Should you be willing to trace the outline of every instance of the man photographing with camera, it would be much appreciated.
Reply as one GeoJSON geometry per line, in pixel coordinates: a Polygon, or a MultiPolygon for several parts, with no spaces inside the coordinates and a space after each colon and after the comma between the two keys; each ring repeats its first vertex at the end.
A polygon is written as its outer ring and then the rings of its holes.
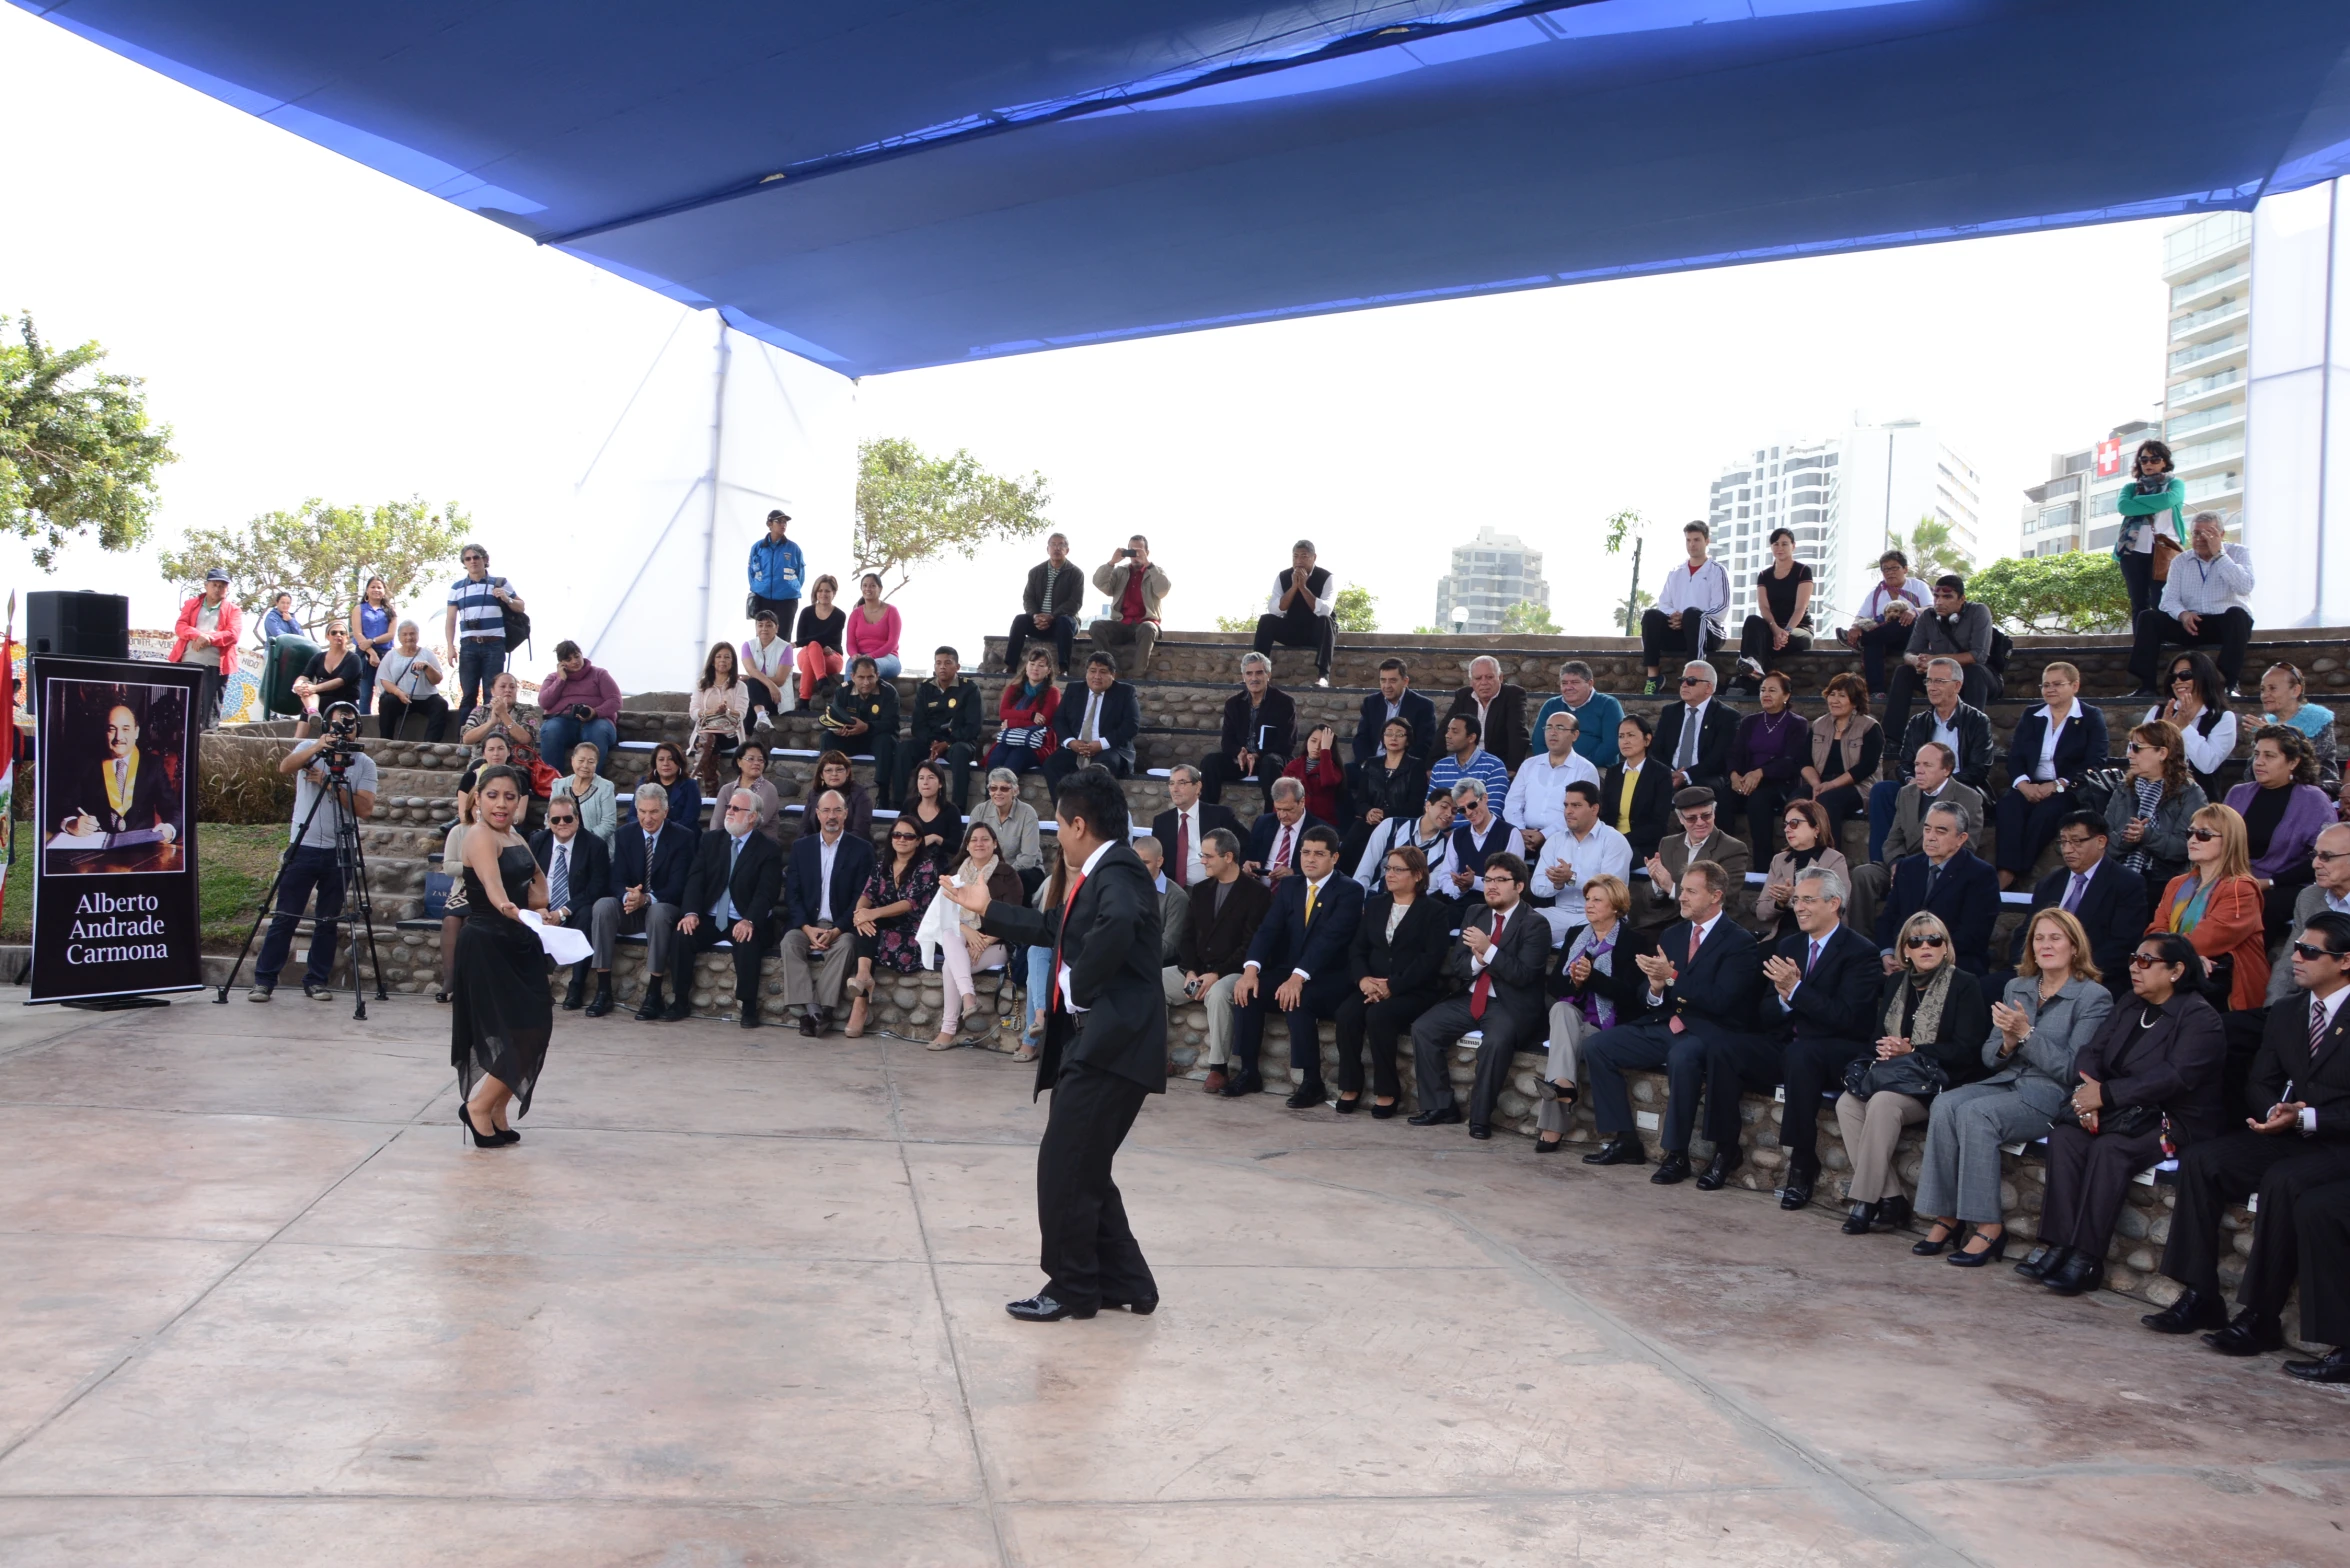
{"type": "Polygon", "coordinates": [[[279,875],[274,915],[258,954],[249,1002],[268,1003],[288,958],[296,928],[315,889],[317,906],[303,984],[305,998],[331,1000],[327,982],[335,958],[346,891],[337,840],[338,829],[356,830],[357,823],[372,816],[378,779],[376,762],[357,747],[359,716],[355,703],[335,700],[324,710],[325,734],[295,744],[278,765],[281,772],[295,775],[296,789],[292,819],[293,841],[279,875]]]}

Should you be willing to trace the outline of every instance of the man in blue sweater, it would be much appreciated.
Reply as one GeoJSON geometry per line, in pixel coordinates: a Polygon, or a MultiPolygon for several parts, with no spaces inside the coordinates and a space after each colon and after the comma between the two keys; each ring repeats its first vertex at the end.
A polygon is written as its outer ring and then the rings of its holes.
{"type": "Polygon", "coordinates": [[[748,561],[749,598],[745,610],[746,619],[755,621],[763,611],[775,614],[780,635],[788,640],[794,632],[804,576],[804,563],[800,548],[785,537],[790,517],[780,508],[767,513],[767,532],[750,546],[748,561]]]}

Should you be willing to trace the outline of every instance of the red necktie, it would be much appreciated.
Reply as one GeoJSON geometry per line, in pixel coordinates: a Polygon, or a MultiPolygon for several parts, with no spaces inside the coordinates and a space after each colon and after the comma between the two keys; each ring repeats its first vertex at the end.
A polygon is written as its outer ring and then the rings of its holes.
{"type": "MultiPolygon", "coordinates": [[[[1693,925],[1691,929],[1687,953],[1681,966],[1683,970],[1687,969],[1694,958],[1699,942],[1699,929],[1693,925]]],[[[1669,1031],[1676,1034],[1686,1032],[1686,1027],[1677,1009],[1667,1023],[1669,1031]]]]}
{"type": "Polygon", "coordinates": [[[1062,967],[1062,950],[1065,939],[1067,922],[1077,894],[1085,879],[1085,873],[1081,868],[1073,877],[1067,889],[1056,938],[1053,959],[1052,986],[1052,999],[1054,1010],[1066,1013],[1068,1009],[1060,978],[1062,967]]]}
{"type": "MultiPolygon", "coordinates": [[[[1471,994],[1470,1013],[1473,1021],[1481,1020],[1486,1010],[1491,988],[1491,951],[1489,950],[1487,965],[1478,974],[1471,994]]],[[[1501,912],[1495,911],[1490,935],[1493,944],[1496,949],[1501,938],[1506,917],[1501,912]]]]}
{"type": "Polygon", "coordinates": [[[1189,852],[1188,813],[1179,810],[1176,814],[1174,853],[1173,864],[1170,868],[1172,879],[1177,886],[1185,886],[1189,852]]]}
{"type": "Polygon", "coordinates": [[[1275,848],[1273,862],[1273,866],[1284,866],[1289,864],[1289,851],[1291,827],[1285,825],[1275,848]]]}

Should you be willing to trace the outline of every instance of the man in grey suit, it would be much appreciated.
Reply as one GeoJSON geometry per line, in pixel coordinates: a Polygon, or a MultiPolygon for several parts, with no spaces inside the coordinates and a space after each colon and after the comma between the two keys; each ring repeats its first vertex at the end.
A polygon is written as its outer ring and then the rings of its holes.
{"type": "Polygon", "coordinates": [[[2328,911],[2350,914],[2350,824],[2337,824],[2320,831],[2312,846],[2313,883],[2301,890],[2295,901],[2287,942],[2272,958],[2272,974],[2265,1000],[2271,1007],[2295,992],[2289,948],[2292,941],[2304,940],[2303,933],[2312,917],[2328,911]]]}
{"type": "Polygon", "coordinates": [[[1493,1107],[1511,1075],[1515,1052],[1540,1048],[1547,1030],[1547,1003],[1542,984],[1551,944],[1550,926],[1525,899],[1531,875],[1522,860],[1506,851],[1487,856],[1483,873],[1485,902],[1466,913],[1459,941],[1446,956],[1445,974],[1462,986],[1464,994],[1436,1003],[1412,1025],[1412,1042],[1420,1111],[1408,1120],[1417,1127],[1462,1121],[1452,1089],[1449,1065],[1452,1046],[1470,1031],[1483,1031],[1467,1119],[1471,1138],[1490,1139],[1493,1107]]]}
{"type": "Polygon", "coordinates": [[[1890,867],[1903,858],[1923,851],[1923,817],[1927,806],[1946,801],[1956,806],[1965,818],[1969,842],[1980,843],[1985,817],[1984,799],[1979,792],[1955,778],[1956,758],[1948,746],[1938,742],[1927,742],[1919,746],[1914,762],[1912,781],[1900,788],[1893,821],[1884,841],[1882,858],[1853,867],[1850,923],[1864,933],[1873,930],[1875,915],[1890,884],[1890,867]]]}
{"type": "Polygon", "coordinates": [[[1153,879],[1162,905],[1162,964],[1173,964],[1190,919],[1190,904],[1187,891],[1173,885],[1164,875],[1164,849],[1155,837],[1133,838],[1131,846],[1153,879]]]}

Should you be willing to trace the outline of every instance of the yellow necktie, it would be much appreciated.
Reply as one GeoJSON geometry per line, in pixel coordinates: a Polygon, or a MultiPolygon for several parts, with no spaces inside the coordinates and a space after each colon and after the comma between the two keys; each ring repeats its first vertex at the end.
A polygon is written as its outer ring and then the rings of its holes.
{"type": "Polygon", "coordinates": [[[1316,901],[1317,890],[1310,882],[1307,888],[1304,919],[1306,924],[1310,925],[1316,901]]]}

